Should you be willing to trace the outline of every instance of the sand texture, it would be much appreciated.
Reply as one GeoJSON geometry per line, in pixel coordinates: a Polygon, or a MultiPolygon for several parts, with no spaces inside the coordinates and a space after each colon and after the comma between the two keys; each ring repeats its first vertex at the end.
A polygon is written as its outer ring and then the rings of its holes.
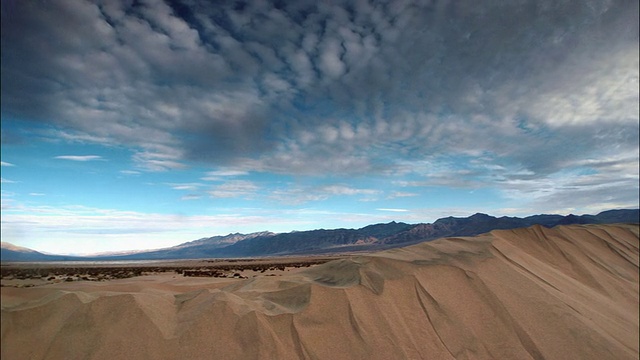
{"type": "Polygon", "coordinates": [[[523,229],[496,231],[476,237],[450,238],[372,254],[335,260],[281,276],[259,276],[247,279],[187,278],[173,273],[159,274],[99,282],[64,282],[29,288],[2,287],[1,359],[564,359],[638,359],[639,313],[639,225],[572,225],[549,229],[539,226],[523,229]]]}

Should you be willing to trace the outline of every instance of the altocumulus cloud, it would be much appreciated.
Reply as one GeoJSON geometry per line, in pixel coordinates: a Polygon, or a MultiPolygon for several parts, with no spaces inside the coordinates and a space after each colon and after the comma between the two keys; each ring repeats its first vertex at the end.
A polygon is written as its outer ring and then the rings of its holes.
{"type": "MultiPolygon", "coordinates": [[[[230,170],[207,175],[212,179],[254,171],[287,174],[339,174],[346,175],[413,173],[424,178],[422,185],[452,183],[462,186],[499,185],[509,192],[529,194],[541,184],[563,195],[576,186],[598,191],[616,186],[622,197],[637,196],[638,158],[638,1],[436,1],[284,2],[212,3],[186,1],[141,1],[13,2],[2,3],[2,114],[48,123],[65,129],[65,139],[129,146],[140,171],[181,170],[193,162],[230,170]],[[597,174],[558,186],[546,185],[551,177],[568,171],[597,174]],[[406,168],[411,162],[423,162],[429,166],[406,168]]],[[[209,190],[211,196],[251,195],[257,188],[254,184],[237,180],[209,190]]],[[[83,161],[97,158],[65,156],[56,158],[83,161]]]]}

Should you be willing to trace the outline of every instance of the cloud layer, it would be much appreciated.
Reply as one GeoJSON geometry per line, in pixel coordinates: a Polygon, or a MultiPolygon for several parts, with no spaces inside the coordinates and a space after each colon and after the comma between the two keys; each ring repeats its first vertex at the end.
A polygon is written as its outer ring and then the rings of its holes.
{"type": "MultiPolygon", "coordinates": [[[[542,201],[547,194],[572,197],[585,192],[590,202],[609,198],[613,204],[638,194],[638,2],[637,1],[531,1],[519,2],[435,1],[255,2],[241,3],[90,1],[33,3],[9,2],[2,3],[2,115],[55,125],[59,139],[129,147],[140,171],[177,170],[197,163],[211,168],[210,179],[250,172],[270,172],[282,174],[350,176],[404,174],[414,178],[397,192],[411,194],[417,185],[500,186],[509,197],[527,196],[542,201]]],[[[256,192],[255,184],[236,179],[209,190],[211,196],[219,198],[256,192]]],[[[64,157],[70,160],[91,160],[86,157],[64,157]]],[[[323,193],[349,190],[335,187],[323,193]]],[[[302,195],[287,194],[293,202],[302,195]]]]}

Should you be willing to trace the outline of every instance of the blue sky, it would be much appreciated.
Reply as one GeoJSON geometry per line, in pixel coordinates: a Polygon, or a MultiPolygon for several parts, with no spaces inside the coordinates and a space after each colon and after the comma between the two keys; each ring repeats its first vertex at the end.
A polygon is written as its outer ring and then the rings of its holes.
{"type": "Polygon", "coordinates": [[[2,240],[46,252],[83,253],[165,247],[200,238],[233,232],[284,231],[345,227],[354,228],[385,221],[431,222],[442,216],[467,216],[476,212],[521,216],[542,213],[594,213],[611,208],[638,208],[639,78],[638,2],[623,1],[533,1],[520,4],[498,1],[219,2],[163,1],[2,1],[2,240]]]}

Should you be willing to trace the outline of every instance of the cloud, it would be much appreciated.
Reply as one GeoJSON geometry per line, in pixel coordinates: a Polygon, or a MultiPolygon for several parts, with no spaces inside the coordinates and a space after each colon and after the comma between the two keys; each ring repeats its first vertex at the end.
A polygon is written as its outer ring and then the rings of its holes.
{"type": "Polygon", "coordinates": [[[16,183],[16,181],[11,180],[4,178],[0,178],[0,182],[3,183],[16,183]]]}
{"type": "Polygon", "coordinates": [[[67,131],[53,130],[55,131],[50,131],[46,134],[51,138],[64,140],[69,142],[88,143],[94,143],[106,145],[110,145],[110,139],[106,137],[94,136],[89,134],[78,132],[71,132],[67,131]]]}
{"type": "Polygon", "coordinates": [[[14,164],[7,162],[2,161],[1,164],[1,166],[11,167],[15,166],[14,164]]]}
{"type": "Polygon", "coordinates": [[[333,197],[346,197],[361,196],[359,200],[366,201],[370,201],[372,197],[379,195],[382,191],[374,189],[359,188],[341,184],[335,184],[313,185],[305,186],[291,184],[283,188],[279,188],[272,191],[268,194],[268,197],[281,203],[291,205],[300,205],[308,202],[323,201],[333,197]]]}
{"type": "Polygon", "coordinates": [[[126,175],[140,175],[141,173],[140,171],[130,170],[121,170],[120,173],[126,175]]]}
{"type": "Polygon", "coordinates": [[[188,166],[180,161],[180,156],[174,151],[170,150],[165,152],[161,150],[159,151],[144,151],[138,152],[133,155],[133,160],[141,170],[156,172],[161,172],[171,170],[184,169],[188,166]]]}
{"type": "Polygon", "coordinates": [[[256,193],[259,188],[257,185],[250,181],[242,180],[232,180],[216,186],[207,192],[211,197],[216,198],[227,198],[250,197],[256,194],[256,193]]]}
{"type": "Polygon", "coordinates": [[[197,183],[170,183],[166,185],[169,185],[172,189],[177,190],[187,190],[191,191],[196,190],[203,186],[203,184],[197,183]]]}
{"type": "MultiPolygon", "coordinates": [[[[385,176],[396,173],[414,174],[422,184],[460,186],[506,186],[507,194],[519,176],[531,182],[549,180],[571,167],[592,167],[583,160],[601,161],[616,152],[635,153],[631,160],[638,160],[638,3],[621,1],[559,2],[543,0],[531,5],[498,1],[382,2],[376,1],[320,3],[309,1],[281,4],[251,2],[241,9],[229,4],[197,4],[189,1],[130,5],[126,2],[64,4],[53,1],[34,8],[18,1],[12,14],[2,21],[2,114],[53,124],[61,140],[127,146],[139,171],[164,171],[185,169],[195,164],[214,169],[240,169],[238,174],[208,173],[202,180],[216,181],[253,172],[271,172],[290,175],[385,176]],[[475,157],[483,161],[467,166],[451,166],[451,158],[475,157]],[[432,166],[408,171],[406,165],[427,159],[432,166]]],[[[309,199],[331,196],[329,190],[305,196],[309,199]]],[[[212,191],[218,197],[233,196],[224,188],[212,191]]],[[[304,194],[282,191],[278,195],[305,198],[304,194]]],[[[616,178],[601,171],[600,176],[612,181],[616,178]]],[[[628,170],[637,171],[631,161],[628,170]]]]}
{"type": "Polygon", "coordinates": [[[640,192],[637,184],[640,180],[640,173],[638,166],[637,154],[632,151],[599,157],[598,159],[587,159],[566,163],[566,169],[546,178],[539,178],[528,175],[507,174],[497,179],[505,197],[521,203],[528,203],[531,208],[537,211],[559,212],[569,204],[574,209],[580,209],[585,213],[594,213],[613,208],[637,208],[640,192]]]}
{"type": "Polygon", "coordinates": [[[202,198],[202,196],[197,194],[188,194],[183,196],[179,199],[184,200],[197,200],[202,198]]]}
{"type": "Polygon", "coordinates": [[[206,172],[205,176],[200,179],[206,181],[218,181],[223,179],[227,177],[234,177],[247,175],[248,173],[247,171],[230,169],[222,169],[224,170],[219,170],[206,172]]]}
{"type": "Polygon", "coordinates": [[[319,191],[324,192],[328,194],[335,195],[370,195],[377,194],[381,191],[374,189],[366,189],[354,188],[349,186],[343,185],[326,185],[318,188],[319,191]]]}
{"type": "Polygon", "coordinates": [[[62,156],[57,156],[53,158],[55,159],[68,160],[73,161],[77,161],[82,162],[100,160],[104,160],[101,156],[95,155],[60,155],[62,156]]]}
{"type": "Polygon", "coordinates": [[[380,211],[391,212],[407,212],[410,211],[406,209],[390,208],[377,208],[376,210],[380,211]]]}
{"type": "Polygon", "coordinates": [[[419,195],[418,193],[412,192],[392,191],[387,197],[387,199],[401,198],[404,197],[414,197],[419,195]]]}

